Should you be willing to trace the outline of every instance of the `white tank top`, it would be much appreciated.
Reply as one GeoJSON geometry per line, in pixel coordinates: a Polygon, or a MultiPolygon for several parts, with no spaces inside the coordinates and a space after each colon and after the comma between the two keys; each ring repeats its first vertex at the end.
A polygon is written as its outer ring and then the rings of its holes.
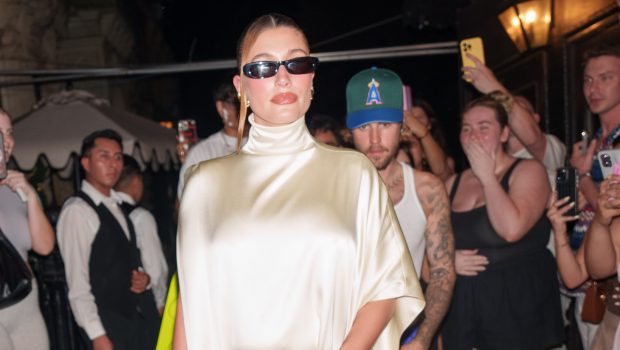
{"type": "Polygon", "coordinates": [[[403,197],[394,207],[398,219],[402,230],[418,276],[421,274],[421,269],[425,251],[425,238],[424,234],[426,229],[426,217],[417,195],[415,188],[414,173],[413,169],[408,165],[401,162],[401,166],[403,170],[404,188],[404,193],[403,197]]]}

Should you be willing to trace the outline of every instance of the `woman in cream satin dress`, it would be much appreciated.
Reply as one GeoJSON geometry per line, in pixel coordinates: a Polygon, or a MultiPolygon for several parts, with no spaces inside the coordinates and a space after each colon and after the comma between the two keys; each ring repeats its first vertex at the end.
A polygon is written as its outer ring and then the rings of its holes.
{"type": "Polygon", "coordinates": [[[314,73],[319,61],[309,56],[309,47],[304,34],[290,18],[275,14],[260,17],[247,28],[239,44],[238,57],[240,74],[232,79],[240,96],[242,129],[248,105],[254,113],[248,117],[252,125],[248,141],[237,154],[200,163],[190,169],[181,199],[178,232],[178,267],[181,293],[174,338],[174,349],[398,349],[400,335],[422,310],[424,301],[410,257],[385,187],[374,167],[361,153],[333,148],[316,142],[306,129],[304,117],[312,99],[314,73]]]}

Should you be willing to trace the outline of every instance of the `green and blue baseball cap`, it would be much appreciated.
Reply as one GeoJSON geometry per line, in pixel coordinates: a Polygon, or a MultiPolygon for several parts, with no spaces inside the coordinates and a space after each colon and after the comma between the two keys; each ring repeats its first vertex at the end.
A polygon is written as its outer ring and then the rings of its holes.
{"type": "Polygon", "coordinates": [[[403,119],[403,84],[399,76],[391,70],[373,67],[355,74],[349,81],[346,88],[347,110],[346,124],[349,129],[354,129],[373,122],[394,123],[402,123],[403,119]]]}

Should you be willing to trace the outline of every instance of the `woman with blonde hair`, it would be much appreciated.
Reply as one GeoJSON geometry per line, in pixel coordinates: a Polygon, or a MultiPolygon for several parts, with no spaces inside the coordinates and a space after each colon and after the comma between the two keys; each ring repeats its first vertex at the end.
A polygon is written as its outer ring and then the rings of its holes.
{"type": "Polygon", "coordinates": [[[313,80],[319,59],[311,56],[305,35],[291,19],[283,15],[273,14],[260,17],[247,28],[238,45],[238,65],[240,72],[233,80],[241,101],[239,139],[249,107],[254,112],[247,117],[252,125],[247,143],[233,155],[201,163],[190,169],[181,199],[178,234],[178,258],[180,294],[174,340],[174,349],[273,349],[277,348],[316,349],[398,349],[401,333],[422,310],[424,302],[414,269],[385,187],[374,167],[365,156],[353,151],[333,148],[316,142],[306,129],[304,117],[313,97],[313,80]]]}
{"type": "MultiPolygon", "coordinates": [[[[55,233],[46,216],[36,191],[30,184],[23,173],[13,170],[8,170],[5,178],[0,180],[0,230],[8,241],[27,265],[27,251],[32,250],[38,254],[47,255],[53,250],[55,243],[55,233]]],[[[25,298],[14,304],[0,309],[0,348],[7,350],[49,349],[49,341],[46,326],[39,307],[38,286],[35,278],[31,278],[32,289],[25,298]]],[[[3,162],[10,158],[15,144],[13,133],[11,118],[4,110],[0,108],[0,130],[4,143],[0,145],[4,157],[3,162]]]]}

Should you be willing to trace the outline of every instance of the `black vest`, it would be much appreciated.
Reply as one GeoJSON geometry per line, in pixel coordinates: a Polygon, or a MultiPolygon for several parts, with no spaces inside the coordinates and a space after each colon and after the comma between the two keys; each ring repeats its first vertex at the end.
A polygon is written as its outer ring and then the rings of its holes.
{"type": "Polygon", "coordinates": [[[99,228],[91,245],[91,252],[89,262],[89,274],[91,289],[102,322],[107,334],[112,340],[116,348],[125,349],[141,348],[139,344],[128,345],[127,341],[136,341],[135,336],[151,346],[156,339],[160,319],[156,307],[152,291],[148,290],[140,294],[136,294],[130,291],[132,271],[141,267],[140,251],[137,247],[135,229],[126,211],[122,210],[129,230],[131,240],[128,240],[121,225],[103,203],[96,205],[88,195],[81,191],[77,195],[93,208],[97,214],[100,222],[99,228]]]}
{"type": "Polygon", "coordinates": [[[137,204],[131,204],[127,202],[122,202],[120,205],[121,208],[126,215],[130,215],[133,211],[134,210],[139,207],[137,204]]]}

